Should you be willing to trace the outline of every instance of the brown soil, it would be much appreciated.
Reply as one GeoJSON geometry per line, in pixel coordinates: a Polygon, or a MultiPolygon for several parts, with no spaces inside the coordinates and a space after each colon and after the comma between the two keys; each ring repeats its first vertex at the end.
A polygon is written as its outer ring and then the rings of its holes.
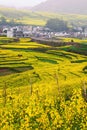
{"type": "Polygon", "coordinates": [[[10,70],[7,68],[0,68],[0,73],[7,72],[10,70]]]}

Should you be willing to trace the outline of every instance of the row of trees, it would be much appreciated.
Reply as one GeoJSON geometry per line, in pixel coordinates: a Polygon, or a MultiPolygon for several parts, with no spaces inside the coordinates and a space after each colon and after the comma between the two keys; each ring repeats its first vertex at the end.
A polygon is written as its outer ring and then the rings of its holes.
{"type": "Polygon", "coordinates": [[[50,28],[51,30],[56,32],[59,31],[57,32],[64,31],[68,31],[69,27],[68,29],[68,25],[67,22],[56,18],[52,19],[49,19],[46,24],[46,27],[50,28]]]}
{"type": "Polygon", "coordinates": [[[13,20],[7,21],[8,20],[4,17],[0,17],[0,26],[8,25],[11,26],[20,25],[22,23],[17,23],[13,20]]]}
{"type": "Polygon", "coordinates": [[[70,23],[68,24],[69,23],[63,20],[61,20],[57,18],[50,19],[47,21],[47,23],[46,23],[46,27],[50,28],[52,31],[55,31],[55,32],[61,32],[61,31],[69,31],[69,30],[73,32],[83,31],[84,32],[85,28],[87,28],[87,25],[86,24],[81,26],[79,25],[77,26],[72,24],[72,23],[70,23]],[[81,30],[78,30],[78,27],[80,26],[81,27],[81,30]],[[69,26],[71,26],[69,27],[69,26]],[[69,24],[70,24],[70,25],[69,24]],[[76,28],[75,28],[76,27],[76,28]]]}

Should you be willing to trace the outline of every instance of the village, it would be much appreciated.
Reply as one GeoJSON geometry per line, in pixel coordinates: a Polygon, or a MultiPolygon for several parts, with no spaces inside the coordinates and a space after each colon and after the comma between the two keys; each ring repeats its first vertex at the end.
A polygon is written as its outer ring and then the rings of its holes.
{"type": "Polygon", "coordinates": [[[29,26],[25,25],[23,26],[21,25],[19,26],[10,27],[12,26],[6,26],[0,27],[0,36],[5,36],[9,38],[20,38],[24,37],[26,38],[33,37],[38,38],[49,39],[59,37],[69,37],[80,38],[82,39],[87,38],[87,27],[85,27],[83,31],[82,27],[79,27],[75,28],[77,27],[73,28],[77,31],[71,31],[71,30],[67,32],[66,31],[56,32],[53,31],[46,27],[38,26],[29,26]]]}

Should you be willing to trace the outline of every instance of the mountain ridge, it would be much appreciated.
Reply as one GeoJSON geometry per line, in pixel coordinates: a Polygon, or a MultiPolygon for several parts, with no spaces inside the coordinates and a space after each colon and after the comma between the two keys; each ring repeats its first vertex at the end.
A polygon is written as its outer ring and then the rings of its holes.
{"type": "Polygon", "coordinates": [[[87,14],[87,9],[86,4],[87,6],[87,0],[79,0],[81,1],[77,0],[72,0],[74,1],[68,0],[48,0],[44,2],[43,2],[32,8],[32,11],[48,12],[61,13],[68,13],[83,14],[87,14]]]}

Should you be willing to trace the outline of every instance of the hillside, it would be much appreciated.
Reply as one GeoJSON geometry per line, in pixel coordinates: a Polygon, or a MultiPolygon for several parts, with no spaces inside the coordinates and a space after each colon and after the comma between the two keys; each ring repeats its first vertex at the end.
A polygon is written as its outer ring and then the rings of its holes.
{"type": "Polygon", "coordinates": [[[31,25],[39,25],[43,26],[45,25],[47,20],[51,18],[57,18],[61,19],[61,18],[70,23],[72,23],[76,25],[87,25],[87,15],[83,15],[79,14],[81,15],[76,14],[72,14],[71,12],[71,14],[59,13],[53,13],[47,12],[49,13],[42,12],[32,11],[26,8],[26,9],[24,8],[20,9],[22,8],[18,9],[9,7],[1,6],[0,7],[0,17],[5,17],[7,21],[14,21],[15,23],[19,23],[31,25]]]}
{"type": "Polygon", "coordinates": [[[9,7],[1,6],[0,9],[0,17],[6,17],[4,18],[8,21],[14,21],[16,23],[28,24],[32,25],[30,24],[35,25],[44,25],[45,23],[45,21],[46,17],[40,14],[36,13],[24,8],[21,9],[21,8],[18,9],[9,7]]]}
{"type": "Polygon", "coordinates": [[[87,0],[79,0],[81,1],[77,0],[72,0],[74,1],[70,0],[47,0],[47,1],[40,4],[34,7],[32,10],[37,11],[53,12],[60,13],[67,13],[82,14],[87,14],[87,9],[86,4],[87,6],[87,0]]]}
{"type": "MultiPolygon", "coordinates": [[[[86,130],[87,126],[86,121],[87,123],[87,101],[86,103],[87,98],[84,91],[86,90],[87,84],[87,56],[74,53],[67,51],[65,46],[59,47],[53,47],[41,44],[35,42],[31,42],[31,39],[27,38],[22,38],[19,42],[15,42],[8,38],[0,37],[0,122],[1,120],[0,126],[0,130],[37,130],[69,130],[77,130],[81,128],[81,130],[86,130]]],[[[80,41],[82,46],[86,42],[87,44],[87,40],[84,41],[79,39],[75,39],[80,41]]],[[[68,41],[71,39],[63,39],[68,41]]],[[[87,50],[87,45],[85,49],[83,51],[87,50]]]]}

